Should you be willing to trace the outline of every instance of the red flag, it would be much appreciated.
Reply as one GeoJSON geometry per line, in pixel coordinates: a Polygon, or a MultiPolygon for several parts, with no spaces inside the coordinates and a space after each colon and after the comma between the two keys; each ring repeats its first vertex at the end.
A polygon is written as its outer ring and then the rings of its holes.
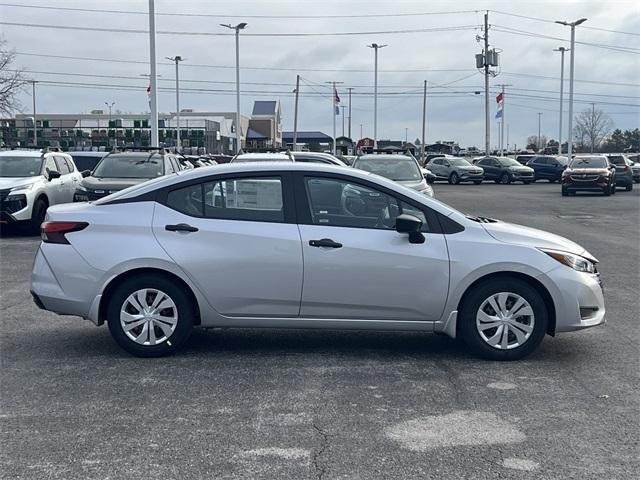
{"type": "Polygon", "coordinates": [[[334,102],[335,104],[339,104],[340,102],[340,98],[338,94],[337,90],[334,86],[334,102]]]}
{"type": "Polygon", "coordinates": [[[496,96],[496,102],[498,103],[502,103],[503,99],[503,93],[501,93],[496,96]]]}

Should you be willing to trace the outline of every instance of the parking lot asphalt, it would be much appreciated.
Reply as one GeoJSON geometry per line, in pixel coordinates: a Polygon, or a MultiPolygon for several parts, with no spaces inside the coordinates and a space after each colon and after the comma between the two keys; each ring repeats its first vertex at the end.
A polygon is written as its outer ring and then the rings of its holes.
{"type": "Polygon", "coordinates": [[[460,210],[552,231],[582,244],[599,259],[607,306],[606,326],[545,339],[540,349],[524,360],[507,364],[474,359],[458,343],[448,337],[416,333],[273,330],[196,330],[184,350],[176,356],[158,359],[131,358],[113,343],[106,327],[97,328],[89,322],[38,310],[29,296],[29,274],[39,239],[9,232],[0,237],[0,364],[1,425],[0,472],[1,478],[92,479],[144,478],[149,479],[336,479],[496,479],[625,479],[636,478],[640,469],[640,399],[639,393],[640,187],[611,197],[591,196],[561,197],[558,184],[540,182],[530,185],[434,185],[437,197],[460,210]]]}

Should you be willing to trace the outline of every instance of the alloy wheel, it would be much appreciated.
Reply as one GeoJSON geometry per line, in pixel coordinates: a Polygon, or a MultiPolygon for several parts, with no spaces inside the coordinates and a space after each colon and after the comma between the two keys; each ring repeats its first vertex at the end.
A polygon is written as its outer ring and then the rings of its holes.
{"type": "Polygon", "coordinates": [[[151,346],[160,344],[168,340],[175,330],[178,323],[178,312],[175,302],[165,293],[156,289],[140,289],[128,296],[121,306],[120,315],[120,324],[125,334],[132,340],[140,345],[151,346]]]}
{"type": "Polygon", "coordinates": [[[511,292],[499,292],[491,295],[482,302],[476,316],[476,328],[482,340],[492,347],[501,350],[509,350],[523,345],[530,337],[534,329],[535,317],[533,309],[527,300],[518,294],[511,292]]]}

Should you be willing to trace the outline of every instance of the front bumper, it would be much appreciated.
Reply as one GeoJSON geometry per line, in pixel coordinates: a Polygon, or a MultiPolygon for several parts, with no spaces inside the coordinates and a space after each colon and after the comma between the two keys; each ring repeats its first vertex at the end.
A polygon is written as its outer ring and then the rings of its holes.
{"type": "Polygon", "coordinates": [[[602,284],[599,274],[589,274],[576,271],[562,264],[538,278],[545,286],[551,294],[554,301],[556,317],[555,332],[566,332],[579,330],[603,324],[605,323],[605,304],[602,284]]]}
{"type": "Polygon", "coordinates": [[[11,224],[32,219],[31,218],[32,203],[30,197],[24,193],[13,193],[8,190],[0,191],[0,224],[11,224]]]}
{"type": "Polygon", "coordinates": [[[472,173],[464,171],[460,171],[459,173],[458,171],[460,181],[479,181],[484,179],[484,173],[472,173]]]}

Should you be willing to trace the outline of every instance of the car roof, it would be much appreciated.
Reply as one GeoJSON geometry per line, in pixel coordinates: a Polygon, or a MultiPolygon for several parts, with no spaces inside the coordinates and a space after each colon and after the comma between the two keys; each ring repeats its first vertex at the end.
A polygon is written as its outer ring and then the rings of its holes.
{"type": "Polygon", "coordinates": [[[284,153],[277,153],[266,152],[262,153],[246,153],[240,154],[234,157],[234,160],[239,159],[245,160],[256,159],[265,159],[283,160],[290,161],[290,157],[284,153]]]}
{"type": "Polygon", "coordinates": [[[366,160],[370,160],[379,158],[383,158],[387,159],[391,158],[398,159],[396,158],[404,159],[408,159],[413,160],[413,157],[410,156],[405,154],[365,154],[358,157],[357,160],[366,159],[366,160]]]}
{"type": "Polygon", "coordinates": [[[179,183],[215,175],[251,173],[262,173],[290,171],[298,171],[322,174],[323,173],[333,173],[368,180],[393,190],[401,191],[405,196],[410,197],[419,202],[428,201],[430,206],[441,213],[447,216],[457,211],[436,200],[430,198],[410,188],[401,185],[384,177],[365,171],[351,168],[347,169],[342,166],[316,163],[272,161],[255,163],[246,162],[221,164],[194,169],[184,170],[157,178],[139,185],[133,189],[124,190],[111,195],[110,199],[114,200],[123,198],[136,197],[152,191],[179,183]]]}
{"type": "MultiPolygon", "coordinates": [[[[6,150],[4,151],[0,151],[0,155],[4,156],[33,157],[41,157],[44,153],[39,150],[6,150]]],[[[43,152],[45,153],[55,153],[53,152],[43,152]]],[[[62,153],[60,152],[54,152],[57,153],[62,153]]]]}

